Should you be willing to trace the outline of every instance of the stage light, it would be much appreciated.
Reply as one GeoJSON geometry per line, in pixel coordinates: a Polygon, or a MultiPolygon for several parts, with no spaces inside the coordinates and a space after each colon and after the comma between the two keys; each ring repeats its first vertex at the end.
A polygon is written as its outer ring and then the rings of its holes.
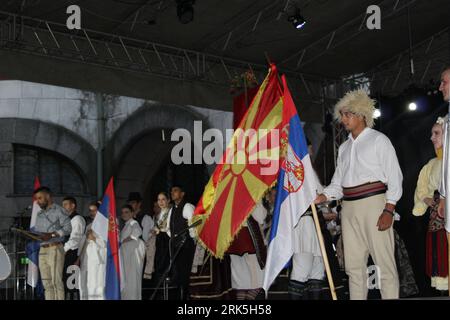
{"type": "Polygon", "coordinates": [[[192,21],[194,17],[194,10],[193,5],[195,1],[196,0],[176,0],[177,4],[177,15],[179,20],[182,24],[186,24],[192,21]]]}
{"type": "Polygon", "coordinates": [[[303,28],[306,23],[306,21],[300,13],[300,11],[298,8],[295,12],[295,14],[291,15],[288,16],[288,21],[291,22],[296,29],[300,29],[303,28]]]}
{"type": "Polygon", "coordinates": [[[381,111],[379,109],[375,109],[374,113],[373,114],[373,118],[377,119],[378,118],[381,116],[381,111]]]}
{"type": "Polygon", "coordinates": [[[411,111],[415,111],[417,110],[417,106],[416,103],[412,102],[410,104],[409,102],[408,109],[411,111]]]}

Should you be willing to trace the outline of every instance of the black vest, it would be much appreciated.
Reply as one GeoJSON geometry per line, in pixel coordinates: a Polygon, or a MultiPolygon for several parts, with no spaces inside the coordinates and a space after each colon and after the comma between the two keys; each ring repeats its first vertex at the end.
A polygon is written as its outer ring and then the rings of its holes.
{"type": "Polygon", "coordinates": [[[74,211],[69,217],[71,220],[76,216],[79,215],[78,212],[74,211]]]}
{"type": "Polygon", "coordinates": [[[174,205],[172,209],[172,211],[170,219],[170,230],[172,238],[175,234],[176,234],[185,229],[188,227],[188,220],[183,217],[182,213],[186,202],[182,201],[178,206],[174,205]]]}
{"type": "Polygon", "coordinates": [[[140,211],[136,216],[134,219],[138,222],[141,228],[143,228],[142,223],[142,221],[144,217],[146,214],[144,212],[140,211]]]}

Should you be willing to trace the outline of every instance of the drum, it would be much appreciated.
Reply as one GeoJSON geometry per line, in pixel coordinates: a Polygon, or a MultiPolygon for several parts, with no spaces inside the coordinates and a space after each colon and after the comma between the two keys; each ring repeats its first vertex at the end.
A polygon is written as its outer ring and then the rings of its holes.
{"type": "Polygon", "coordinates": [[[2,244],[0,244],[0,281],[7,279],[11,272],[11,265],[9,257],[7,253],[2,244]]]}

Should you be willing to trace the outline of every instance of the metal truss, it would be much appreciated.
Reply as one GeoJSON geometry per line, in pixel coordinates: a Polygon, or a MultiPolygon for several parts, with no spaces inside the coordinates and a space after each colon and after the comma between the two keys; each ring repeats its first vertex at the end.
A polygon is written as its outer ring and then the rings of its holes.
{"type": "Polygon", "coordinates": [[[444,67],[450,63],[450,27],[447,26],[437,33],[413,46],[411,53],[408,49],[399,53],[390,59],[381,63],[371,70],[366,72],[366,76],[371,79],[371,85],[381,93],[391,93],[403,89],[401,84],[409,84],[413,82],[418,85],[427,85],[430,79],[438,80],[437,78],[444,67]]]}
{"type": "MultiPolygon", "coordinates": [[[[0,11],[0,49],[13,51],[88,64],[129,71],[147,73],[178,80],[205,82],[229,87],[232,79],[248,70],[252,70],[259,82],[264,78],[267,72],[267,66],[205,53],[112,34],[85,29],[77,30],[70,30],[63,24],[26,17],[7,12],[0,11]]],[[[319,94],[324,77],[283,69],[279,69],[292,81],[298,81],[309,95],[319,94]]]]}
{"type": "MultiPolygon", "coordinates": [[[[331,52],[335,49],[368,29],[364,27],[367,16],[366,12],[357,16],[335,29],[331,32],[316,41],[296,52],[282,61],[281,65],[291,64],[295,61],[295,70],[299,70],[306,65],[316,60],[320,57],[331,52]]],[[[377,4],[380,8],[382,13],[381,20],[385,20],[396,14],[403,9],[406,8],[416,2],[416,0],[384,0],[377,4]]]]}
{"type": "MultiPolygon", "coordinates": [[[[64,24],[41,20],[0,11],[0,49],[92,65],[121,70],[146,73],[177,80],[188,81],[199,81],[229,87],[232,79],[249,70],[253,71],[256,77],[260,81],[264,78],[267,72],[267,66],[205,53],[112,34],[85,29],[77,30],[68,30],[64,24]]],[[[311,102],[329,109],[342,93],[343,83],[342,79],[330,78],[280,68],[280,72],[286,73],[294,98],[300,95],[303,103],[311,102]]],[[[129,15],[127,19],[131,19],[138,11],[129,15]]],[[[334,137],[338,136],[333,131],[334,137]]]]}
{"type": "Polygon", "coordinates": [[[411,51],[407,49],[380,63],[370,70],[352,78],[351,80],[362,85],[370,85],[371,90],[383,94],[395,93],[400,91],[413,82],[417,85],[427,86],[430,79],[438,80],[437,78],[444,67],[450,63],[450,27],[448,26],[443,29],[413,46],[411,51]]]}
{"type": "Polygon", "coordinates": [[[238,42],[252,32],[256,31],[258,25],[272,18],[278,20],[281,18],[282,11],[285,11],[291,0],[287,0],[283,10],[282,4],[282,0],[273,0],[271,3],[248,18],[237,24],[233,24],[233,27],[226,32],[227,33],[221,35],[210,43],[208,47],[222,51],[226,51],[230,46],[231,42],[232,43],[238,42]],[[276,18],[274,13],[278,13],[278,16],[276,18]]]}

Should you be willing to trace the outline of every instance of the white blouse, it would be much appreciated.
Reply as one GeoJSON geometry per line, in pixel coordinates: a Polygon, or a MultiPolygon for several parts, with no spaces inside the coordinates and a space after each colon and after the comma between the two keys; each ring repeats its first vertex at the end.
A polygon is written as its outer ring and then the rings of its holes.
{"type": "Polygon", "coordinates": [[[131,219],[126,222],[124,227],[120,233],[120,242],[122,242],[127,238],[129,237],[134,240],[138,240],[139,238],[142,234],[142,230],[137,221],[133,219],[131,219]]]}
{"type": "Polygon", "coordinates": [[[395,205],[402,195],[402,182],[403,178],[394,147],[388,138],[380,132],[370,128],[365,128],[355,140],[350,133],[348,138],[339,148],[339,150],[336,169],[330,185],[323,190],[328,200],[336,199],[337,200],[343,197],[343,187],[353,187],[371,182],[381,181],[387,185],[386,198],[387,202],[395,205]]]}

